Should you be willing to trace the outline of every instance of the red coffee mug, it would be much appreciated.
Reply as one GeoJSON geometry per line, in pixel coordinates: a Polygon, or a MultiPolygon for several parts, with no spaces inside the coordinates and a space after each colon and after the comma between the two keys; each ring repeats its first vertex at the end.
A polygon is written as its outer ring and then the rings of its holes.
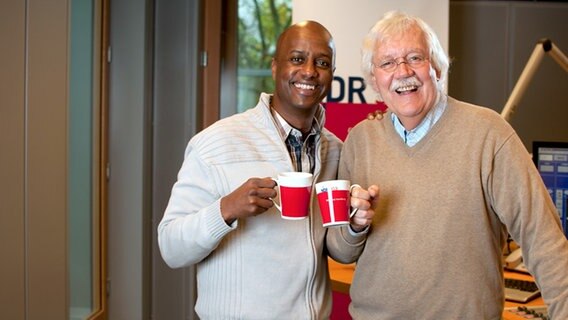
{"type": "Polygon", "coordinates": [[[356,213],[357,208],[350,212],[350,194],[352,186],[349,180],[330,180],[322,182],[316,184],[315,187],[321,214],[323,225],[325,227],[344,225],[350,223],[350,218],[356,213]]]}
{"type": "Polygon", "coordinates": [[[297,172],[285,172],[279,174],[277,179],[273,179],[277,184],[277,188],[280,199],[280,204],[279,204],[273,200],[276,207],[281,213],[281,218],[292,220],[296,220],[305,219],[309,215],[311,191],[313,175],[311,173],[297,172]]]}

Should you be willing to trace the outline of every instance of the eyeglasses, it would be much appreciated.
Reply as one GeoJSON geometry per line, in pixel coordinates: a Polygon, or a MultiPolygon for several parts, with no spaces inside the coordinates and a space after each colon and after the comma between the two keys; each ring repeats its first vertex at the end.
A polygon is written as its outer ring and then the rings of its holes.
{"type": "Polygon", "coordinates": [[[421,54],[411,53],[405,57],[397,58],[398,59],[403,59],[399,62],[397,62],[396,59],[389,59],[380,61],[378,64],[373,64],[373,66],[382,70],[386,72],[391,73],[395,71],[400,64],[405,63],[412,69],[416,69],[424,66],[428,59],[421,54]]]}

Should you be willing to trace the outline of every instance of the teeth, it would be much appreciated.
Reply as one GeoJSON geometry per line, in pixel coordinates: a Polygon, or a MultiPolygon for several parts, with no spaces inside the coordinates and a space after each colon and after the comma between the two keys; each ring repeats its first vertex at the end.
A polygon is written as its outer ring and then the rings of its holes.
{"type": "Polygon", "coordinates": [[[403,92],[415,90],[417,89],[417,86],[404,86],[406,87],[401,87],[396,90],[398,92],[403,92]]]}
{"type": "Polygon", "coordinates": [[[295,83],[295,87],[302,89],[306,89],[313,90],[315,89],[315,85],[311,85],[298,83],[295,83]]]}

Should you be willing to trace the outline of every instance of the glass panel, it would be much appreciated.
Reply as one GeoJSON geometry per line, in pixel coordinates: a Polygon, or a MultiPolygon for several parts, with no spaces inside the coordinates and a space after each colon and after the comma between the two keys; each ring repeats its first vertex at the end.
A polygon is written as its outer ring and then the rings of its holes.
{"type": "Polygon", "coordinates": [[[281,32],[290,25],[292,17],[292,0],[239,0],[238,13],[238,99],[237,111],[241,112],[257,105],[260,92],[272,93],[274,87],[271,74],[271,61],[275,48],[277,39],[281,32]]]}
{"type": "Polygon", "coordinates": [[[93,133],[93,118],[94,114],[93,91],[94,32],[93,15],[94,9],[93,0],[71,0],[71,7],[69,97],[69,147],[68,164],[69,172],[68,176],[69,248],[70,319],[85,319],[93,312],[93,217],[94,173],[93,133]]]}

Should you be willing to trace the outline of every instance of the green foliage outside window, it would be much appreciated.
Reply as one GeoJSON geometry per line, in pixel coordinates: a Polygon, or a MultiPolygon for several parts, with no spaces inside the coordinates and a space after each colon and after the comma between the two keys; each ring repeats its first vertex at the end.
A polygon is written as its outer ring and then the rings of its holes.
{"type": "Polygon", "coordinates": [[[291,0],[239,0],[238,39],[238,113],[255,106],[260,92],[272,93],[274,89],[270,68],[278,36],[286,28],[290,25],[292,17],[291,0]]]}

